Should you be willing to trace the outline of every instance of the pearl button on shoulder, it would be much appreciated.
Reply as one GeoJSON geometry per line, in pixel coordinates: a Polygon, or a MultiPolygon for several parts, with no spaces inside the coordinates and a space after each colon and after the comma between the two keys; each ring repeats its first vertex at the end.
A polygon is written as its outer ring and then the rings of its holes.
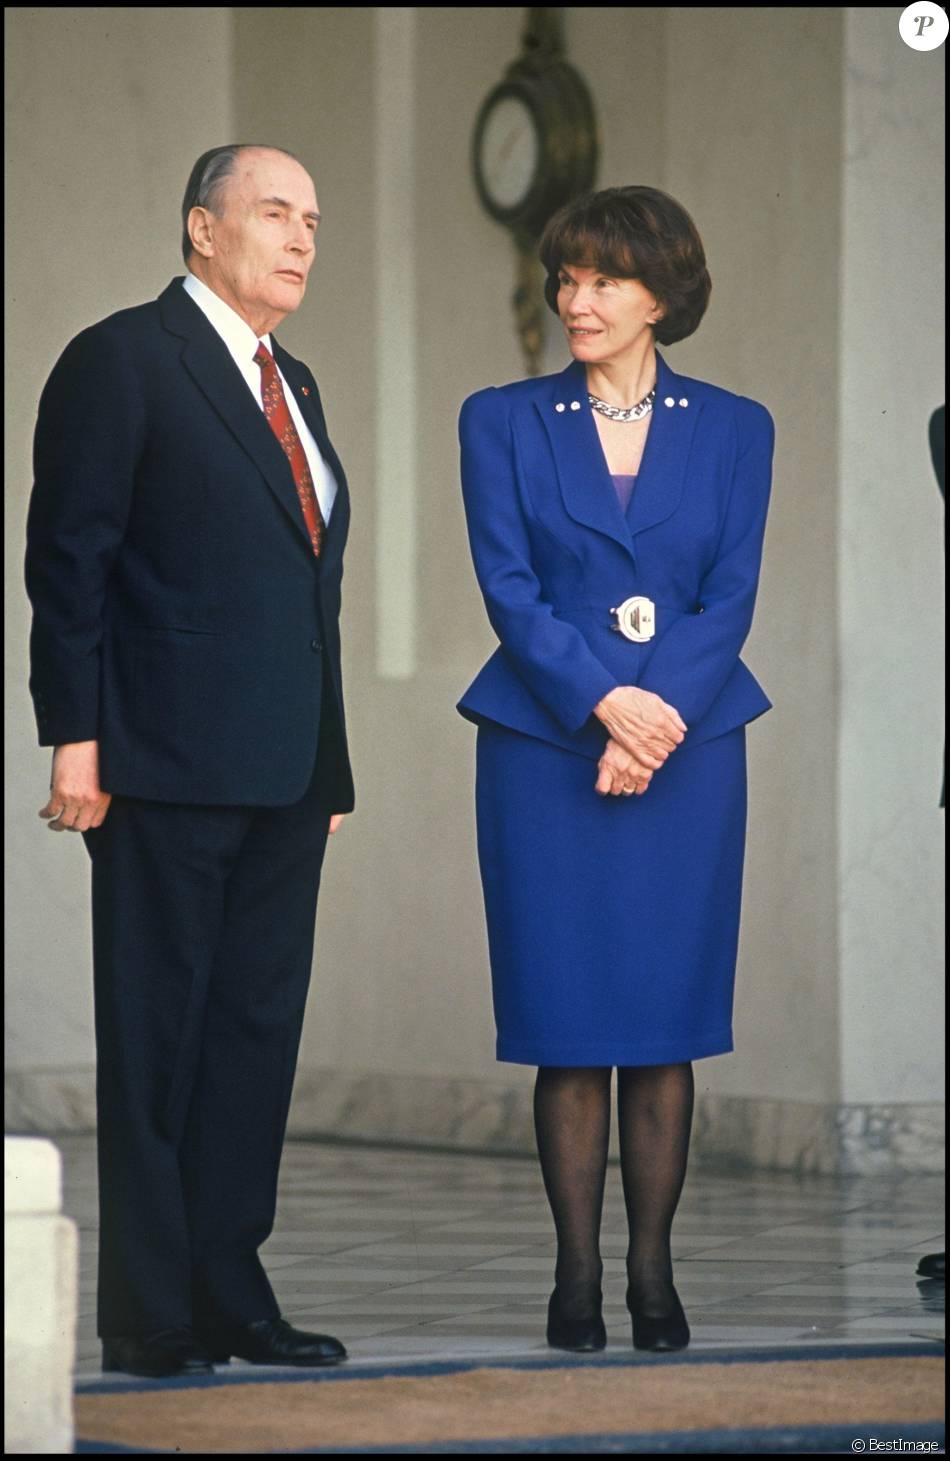
{"type": "Polygon", "coordinates": [[[577,401],[571,401],[571,410],[576,411],[580,409],[580,403],[577,401]]]}
{"type": "Polygon", "coordinates": [[[664,404],[668,407],[673,407],[675,404],[674,398],[670,397],[666,397],[664,404]]]}
{"type": "Polygon", "coordinates": [[[681,398],[678,404],[682,407],[688,407],[688,398],[681,398]]]}
{"type": "Polygon", "coordinates": [[[557,403],[555,407],[556,411],[562,412],[566,409],[564,403],[557,403]]]}

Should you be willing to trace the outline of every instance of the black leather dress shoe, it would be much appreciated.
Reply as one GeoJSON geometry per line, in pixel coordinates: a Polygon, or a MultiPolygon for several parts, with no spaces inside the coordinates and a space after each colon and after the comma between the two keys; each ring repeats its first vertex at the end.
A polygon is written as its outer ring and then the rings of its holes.
{"type": "Polygon", "coordinates": [[[163,1330],[147,1336],[120,1336],[104,1337],[102,1343],[102,1368],[104,1372],[121,1372],[152,1378],[163,1378],[212,1372],[211,1356],[189,1328],[163,1330]]]}
{"type": "Polygon", "coordinates": [[[548,1344],[552,1347],[573,1351],[587,1352],[602,1350],[606,1345],[606,1331],[601,1315],[599,1302],[591,1316],[579,1319],[566,1318],[560,1310],[556,1288],[550,1297],[546,1335],[548,1344]]]}
{"type": "Polygon", "coordinates": [[[927,1254],[921,1258],[917,1266],[917,1274],[926,1278],[945,1281],[945,1252],[927,1254]]]}
{"type": "Polygon", "coordinates": [[[343,1345],[335,1338],[294,1329],[284,1318],[260,1321],[219,1331],[208,1343],[214,1363],[226,1362],[232,1355],[257,1364],[310,1367],[333,1365],[347,1359],[347,1353],[343,1345]]]}
{"type": "Polygon", "coordinates": [[[627,1305],[632,1319],[632,1340],[634,1348],[658,1352],[669,1352],[682,1349],[688,1346],[690,1339],[690,1330],[680,1300],[673,1289],[674,1307],[668,1314],[661,1316],[649,1315],[635,1309],[628,1294],[627,1305]]]}

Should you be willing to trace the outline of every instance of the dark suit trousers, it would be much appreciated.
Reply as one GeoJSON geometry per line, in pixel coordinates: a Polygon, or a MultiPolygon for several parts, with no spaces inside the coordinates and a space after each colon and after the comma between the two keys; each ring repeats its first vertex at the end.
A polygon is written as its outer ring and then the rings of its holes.
{"type": "Polygon", "coordinates": [[[317,895],[331,809],[326,803],[324,736],[307,795],[294,806],[272,808],[191,806],[115,797],[102,827],[85,835],[92,861],[100,1217],[99,1334],[133,1336],[192,1323],[200,1329],[277,1317],[279,1310],[256,1250],[273,1228],[279,1165],[311,968],[317,895]]]}

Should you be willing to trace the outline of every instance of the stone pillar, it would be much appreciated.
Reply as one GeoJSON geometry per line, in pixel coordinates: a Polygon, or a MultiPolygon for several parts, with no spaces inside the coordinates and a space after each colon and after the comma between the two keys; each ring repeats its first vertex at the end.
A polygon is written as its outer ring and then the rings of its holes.
{"type": "Polygon", "coordinates": [[[944,54],[914,51],[898,37],[898,9],[845,7],[842,250],[837,273],[840,315],[838,518],[840,698],[838,726],[839,929],[840,937],[841,1098],[849,1110],[875,1108],[873,1127],[852,1123],[846,1128],[848,1153],[871,1143],[877,1153],[902,1141],[908,1155],[939,1150],[942,1130],[944,961],[945,813],[938,808],[944,734],[944,511],[929,455],[928,422],[945,395],[944,271],[938,264],[944,227],[944,54]],[[919,1115],[908,1125],[908,1106],[920,1104],[919,1115]]]}
{"type": "Polygon", "coordinates": [[[5,1453],[10,1454],[71,1454],[73,1449],[72,1388],[78,1303],[78,1232],[75,1224],[61,1213],[62,1167],[59,1150],[47,1140],[5,1136],[5,1453]]]}

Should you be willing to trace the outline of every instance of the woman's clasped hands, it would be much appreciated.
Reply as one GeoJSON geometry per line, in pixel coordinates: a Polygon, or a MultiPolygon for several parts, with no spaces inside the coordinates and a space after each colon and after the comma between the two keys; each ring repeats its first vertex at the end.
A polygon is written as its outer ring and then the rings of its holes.
{"type": "Polygon", "coordinates": [[[678,712],[654,693],[630,686],[619,686],[595,706],[595,713],[608,730],[610,737],[599,762],[595,790],[602,795],[621,795],[643,794],[647,789],[654,773],[683,740],[687,727],[678,712]]]}

